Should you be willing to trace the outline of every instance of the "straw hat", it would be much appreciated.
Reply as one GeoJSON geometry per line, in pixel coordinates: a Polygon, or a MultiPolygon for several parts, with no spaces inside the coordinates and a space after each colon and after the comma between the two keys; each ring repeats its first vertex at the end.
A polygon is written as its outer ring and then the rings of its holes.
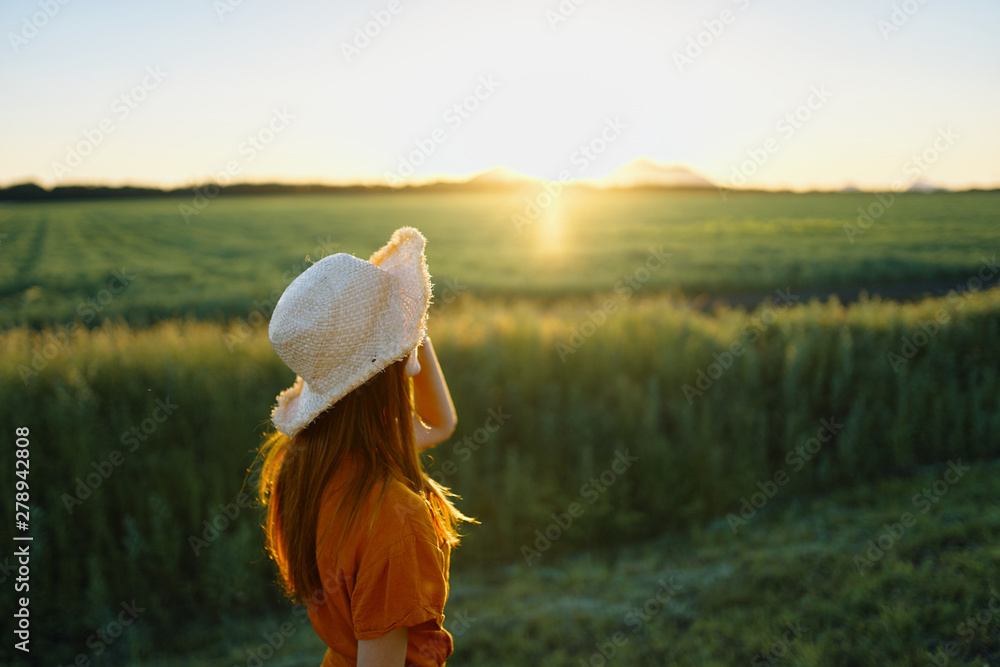
{"type": "Polygon", "coordinates": [[[346,253],[333,254],[314,263],[289,285],[275,306],[269,326],[269,339],[277,355],[298,376],[293,386],[279,394],[271,416],[276,429],[292,437],[334,403],[394,362],[407,357],[420,343],[425,334],[432,286],[424,255],[426,238],[414,227],[403,227],[394,232],[389,242],[366,261],[346,253]]]}

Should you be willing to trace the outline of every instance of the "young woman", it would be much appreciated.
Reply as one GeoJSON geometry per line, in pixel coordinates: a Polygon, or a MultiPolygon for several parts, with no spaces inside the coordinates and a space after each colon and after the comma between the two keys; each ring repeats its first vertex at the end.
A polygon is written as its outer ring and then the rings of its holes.
{"type": "Polygon", "coordinates": [[[258,495],[266,510],[265,532],[268,551],[276,561],[287,596],[306,606],[313,627],[328,647],[322,666],[442,666],[452,651],[452,638],[443,627],[451,548],[458,544],[457,522],[469,520],[449,500],[450,493],[422,471],[417,451],[448,439],[458,419],[425,327],[432,286],[423,254],[426,239],[414,228],[397,229],[388,244],[366,261],[341,252],[318,261],[292,282],[276,305],[269,327],[269,339],[279,357],[298,375],[293,386],[279,395],[271,417],[276,430],[261,445],[258,495]]]}

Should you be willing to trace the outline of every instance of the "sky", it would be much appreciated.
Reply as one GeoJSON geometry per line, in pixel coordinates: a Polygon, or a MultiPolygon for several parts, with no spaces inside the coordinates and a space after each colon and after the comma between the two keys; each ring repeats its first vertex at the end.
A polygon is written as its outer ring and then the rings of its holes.
{"type": "Polygon", "coordinates": [[[151,3],[117,0],[5,0],[0,7],[0,187],[33,180],[41,185],[97,184],[181,187],[204,182],[372,183],[459,177],[500,165],[538,178],[601,178],[637,157],[687,167],[721,185],[790,189],[897,188],[919,181],[945,187],[994,187],[1000,184],[1000,4],[992,0],[709,0],[367,0],[323,3],[288,0],[185,0],[151,3]]]}

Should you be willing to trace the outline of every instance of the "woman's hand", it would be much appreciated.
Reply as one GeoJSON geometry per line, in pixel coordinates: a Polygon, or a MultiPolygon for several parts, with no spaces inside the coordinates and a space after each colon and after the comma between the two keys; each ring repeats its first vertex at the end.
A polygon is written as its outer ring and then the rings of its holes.
{"type": "Polygon", "coordinates": [[[417,358],[420,368],[419,372],[413,376],[414,388],[414,406],[413,423],[416,439],[416,447],[418,451],[428,448],[446,440],[453,434],[457,424],[457,415],[446,383],[439,365],[429,337],[426,335],[417,349],[417,358]]]}

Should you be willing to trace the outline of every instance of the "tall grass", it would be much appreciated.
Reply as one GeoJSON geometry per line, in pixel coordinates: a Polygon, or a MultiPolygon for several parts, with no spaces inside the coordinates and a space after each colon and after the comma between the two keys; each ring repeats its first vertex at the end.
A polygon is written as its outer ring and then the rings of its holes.
{"type": "MultiPolygon", "coordinates": [[[[542,306],[529,301],[487,302],[464,296],[431,318],[430,332],[460,417],[456,435],[427,456],[428,470],[462,495],[461,508],[479,518],[453,560],[458,568],[486,562],[525,562],[523,546],[539,551],[532,564],[585,545],[637,538],[730,515],[780,469],[790,476],[781,493],[789,496],[905,474],[920,464],[995,456],[1000,423],[999,357],[1000,293],[996,290],[902,305],[868,300],[851,306],[812,303],[781,310],[695,312],[665,297],[619,300],[616,312],[600,311],[609,295],[542,306]],[[843,426],[798,470],[786,458],[818,432],[823,418],[843,426]],[[699,396],[684,393],[734,342],[745,348],[699,396]],[[547,546],[537,537],[576,502],[585,510],[547,546]],[[904,354],[922,326],[934,331],[906,362],[891,366],[887,354],[904,354]],[[626,448],[637,462],[594,485],[626,448]]],[[[115,323],[76,332],[62,348],[48,331],[10,330],[0,334],[0,433],[10,442],[15,425],[31,428],[32,594],[40,643],[61,641],[57,661],[88,652],[87,637],[111,621],[123,600],[145,607],[141,621],[111,647],[122,655],[148,654],[170,628],[257,613],[279,603],[270,565],[264,558],[256,514],[245,508],[229,522],[219,519],[233,511],[274,397],[294,379],[269,348],[263,324],[244,339],[235,325],[173,320],[142,330],[115,323]],[[81,481],[98,478],[116,449],[124,460],[83,501],[66,506],[81,481]],[[158,401],[178,405],[162,422],[156,421],[158,401]],[[204,522],[228,525],[212,533],[204,522]]],[[[5,469],[13,469],[11,447],[3,447],[5,469]]],[[[13,507],[4,503],[4,521],[13,525],[13,507]]]]}

